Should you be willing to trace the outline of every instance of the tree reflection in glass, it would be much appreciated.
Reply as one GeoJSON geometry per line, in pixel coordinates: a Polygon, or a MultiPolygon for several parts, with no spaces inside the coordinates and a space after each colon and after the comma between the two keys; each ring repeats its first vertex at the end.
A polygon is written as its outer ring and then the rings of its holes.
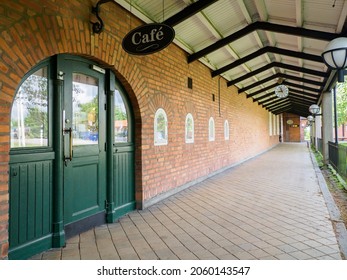
{"type": "Polygon", "coordinates": [[[44,67],[30,75],[21,85],[17,92],[13,105],[11,115],[11,148],[24,147],[40,147],[48,145],[48,80],[47,76],[48,68],[44,67]]]}
{"type": "Polygon", "coordinates": [[[98,144],[99,129],[98,116],[99,107],[98,96],[98,80],[93,77],[78,73],[73,73],[72,107],[73,115],[72,127],[73,131],[73,146],[84,145],[98,144]]]}
{"type": "Polygon", "coordinates": [[[128,116],[124,101],[118,90],[116,90],[114,96],[114,139],[115,143],[121,143],[128,142],[128,116]]]}

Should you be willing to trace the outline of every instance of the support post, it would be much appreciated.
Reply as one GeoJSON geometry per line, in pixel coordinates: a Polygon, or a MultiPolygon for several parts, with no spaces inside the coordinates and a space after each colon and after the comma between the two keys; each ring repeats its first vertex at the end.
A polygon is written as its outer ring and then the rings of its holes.
{"type": "Polygon", "coordinates": [[[65,245],[65,239],[64,222],[63,223],[64,216],[63,211],[64,206],[63,197],[63,180],[61,175],[63,172],[63,143],[61,135],[63,132],[63,126],[62,124],[63,120],[62,109],[62,105],[61,101],[62,99],[64,82],[63,79],[63,74],[57,74],[57,78],[54,85],[56,88],[54,98],[53,114],[56,128],[53,132],[53,138],[55,142],[56,150],[54,164],[53,176],[54,180],[53,187],[53,210],[53,233],[52,248],[59,248],[65,245]]]}
{"type": "Polygon", "coordinates": [[[322,152],[322,147],[320,147],[319,139],[320,140],[322,140],[322,119],[320,115],[315,117],[315,138],[315,145],[317,150],[321,150],[319,151],[322,152]]]}
{"type": "Polygon", "coordinates": [[[323,155],[323,159],[325,163],[329,163],[329,147],[328,143],[329,141],[333,142],[333,95],[331,91],[329,92],[324,92],[322,95],[322,127],[323,155]]]}
{"type": "Polygon", "coordinates": [[[109,69],[107,72],[107,87],[106,94],[107,102],[106,100],[107,112],[106,110],[107,115],[107,119],[106,123],[107,129],[106,135],[107,139],[107,152],[106,150],[107,158],[107,196],[106,215],[106,219],[107,223],[113,223],[115,219],[114,203],[113,176],[113,149],[114,125],[114,117],[112,107],[113,109],[114,103],[115,79],[114,75],[109,69]]]}

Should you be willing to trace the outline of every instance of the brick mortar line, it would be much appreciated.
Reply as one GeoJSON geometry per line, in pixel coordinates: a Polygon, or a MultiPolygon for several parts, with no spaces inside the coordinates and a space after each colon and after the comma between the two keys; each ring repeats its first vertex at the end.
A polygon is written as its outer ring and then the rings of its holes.
{"type": "Polygon", "coordinates": [[[207,175],[205,175],[190,182],[188,182],[184,184],[173,189],[171,189],[163,193],[158,194],[158,195],[146,200],[142,203],[142,209],[145,209],[150,207],[161,201],[181,192],[206,180],[222,173],[225,171],[227,171],[239,166],[246,162],[250,161],[271,150],[277,146],[279,145],[279,143],[274,145],[273,145],[266,149],[254,155],[241,160],[228,166],[223,167],[207,175]]]}

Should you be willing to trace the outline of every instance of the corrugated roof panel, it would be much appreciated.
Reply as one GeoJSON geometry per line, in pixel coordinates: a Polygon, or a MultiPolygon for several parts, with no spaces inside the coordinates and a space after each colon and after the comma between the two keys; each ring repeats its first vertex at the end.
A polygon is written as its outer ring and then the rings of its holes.
{"type": "Polygon", "coordinates": [[[235,59],[231,54],[228,48],[229,47],[224,47],[216,51],[211,53],[206,56],[207,57],[209,61],[213,61],[215,66],[216,66],[219,68],[220,68],[231,63],[235,61],[235,59]]]}
{"type": "Polygon", "coordinates": [[[225,0],[221,0],[206,8],[203,13],[211,23],[213,27],[217,29],[220,34],[225,37],[233,33],[246,26],[247,23],[237,2],[238,1],[225,0]]]}
{"type": "Polygon", "coordinates": [[[345,1],[341,1],[337,0],[338,1],[328,0],[305,0],[304,3],[303,15],[304,21],[304,27],[311,26],[315,26],[320,30],[324,30],[328,32],[336,32],[336,26],[338,22],[341,13],[343,9],[343,5],[345,1]],[[335,7],[333,7],[334,1],[335,3],[335,7]]]}
{"type": "Polygon", "coordinates": [[[189,45],[191,46],[194,51],[197,51],[204,48],[217,41],[217,39],[208,27],[207,27],[199,20],[197,16],[192,16],[192,17],[174,27],[175,30],[179,37],[183,40],[189,45]]]}
{"type": "Polygon", "coordinates": [[[318,40],[306,38],[305,38],[302,40],[303,44],[303,51],[305,51],[305,52],[317,55],[321,55],[322,52],[328,44],[330,42],[318,40]]]}
{"type": "MultiPolygon", "coordinates": [[[[256,75],[253,75],[251,78],[241,81],[240,84],[249,84],[251,80],[252,81],[256,81],[264,79],[274,74],[271,70],[267,70],[269,71],[264,71],[256,75]]],[[[236,79],[246,74],[246,72],[236,71],[234,71],[234,75],[231,77],[234,79],[236,79]]]]}
{"type": "Polygon", "coordinates": [[[315,69],[321,71],[326,71],[327,66],[323,63],[321,63],[313,61],[308,60],[304,60],[303,63],[303,67],[309,68],[311,69],[315,69]]]}
{"type": "Polygon", "coordinates": [[[290,36],[285,34],[277,33],[273,35],[275,36],[274,37],[277,45],[275,46],[282,48],[295,51],[298,50],[298,38],[295,36],[290,36]]]}
{"type": "Polygon", "coordinates": [[[234,50],[238,53],[240,57],[244,57],[260,49],[259,48],[258,44],[255,44],[256,40],[255,36],[255,32],[251,32],[248,36],[243,37],[240,39],[235,41],[230,44],[234,50]]]}
{"type": "MultiPolygon", "coordinates": [[[[256,92],[260,90],[261,88],[265,88],[272,85],[273,84],[277,82],[277,79],[273,79],[269,81],[264,83],[259,87],[254,87],[248,90],[247,89],[247,94],[251,94],[256,92]]],[[[249,86],[253,84],[254,84],[255,81],[247,83],[245,83],[244,86],[245,87],[249,86]]],[[[271,76],[266,76],[269,77],[271,76]]]]}
{"type": "Polygon", "coordinates": [[[260,55],[262,56],[259,56],[247,62],[246,65],[251,69],[257,69],[259,65],[265,66],[263,65],[268,63],[266,58],[265,55],[260,55]]]}
{"type": "Polygon", "coordinates": [[[264,0],[264,3],[269,17],[269,21],[281,21],[294,22],[295,24],[296,12],[296,1],[294,0],[264,0]]]}
{"type": "Polygon", "coordinates": [[[323,82],[324,78],[321,78],[317,76],[306,74],[304,74],[303,77],[310,80],[319,82],[323,82]]]}
{"type": "Polygon", "coordinates": [[[163,1],[143,0],[127,0],[129,4],[129,8],[130,7],[130,3],[133,7],[131,8],[139,8],[143,13],[156,22],[161,22],[179,12],[187,6],[187,5],[184,1],[180,0],[167,0],[163,1]]]}
{"type": "Polygon", "coordinates": [[[297,65],[300,66],[300,63],[297,62],[299,61],[299,59],[294,57],[288,56],[281,56],[282,58],[281,62],[292,65],[296,65],[294,64],[297,63],[299,64],[297,65]]]}
{"type": "Polygon", "coordinates": [[[245,68],[240,67],[236,67],[236,68],[230,70],[224,73],[227,77],[231,80],[235,79],[247,73],[244,69],[245,68]]]}

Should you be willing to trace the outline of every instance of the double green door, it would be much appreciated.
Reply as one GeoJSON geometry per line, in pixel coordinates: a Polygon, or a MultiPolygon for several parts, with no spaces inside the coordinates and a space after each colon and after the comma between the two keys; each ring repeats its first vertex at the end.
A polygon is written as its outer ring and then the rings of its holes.
{"type": "Polygon", "coordinates": [[[10,185],[9,254],[10,259],[22,259],[49,248],[63,246],[68,237],[105,222],[114,222],[121,216],[135,208],[135,175],[133,115],[129,100],[124,90],[111,71],[100,68],[91,61],[68,55],[59,55],[42,62],[24,77],[15,97],[11,117],[10,185]]]}

